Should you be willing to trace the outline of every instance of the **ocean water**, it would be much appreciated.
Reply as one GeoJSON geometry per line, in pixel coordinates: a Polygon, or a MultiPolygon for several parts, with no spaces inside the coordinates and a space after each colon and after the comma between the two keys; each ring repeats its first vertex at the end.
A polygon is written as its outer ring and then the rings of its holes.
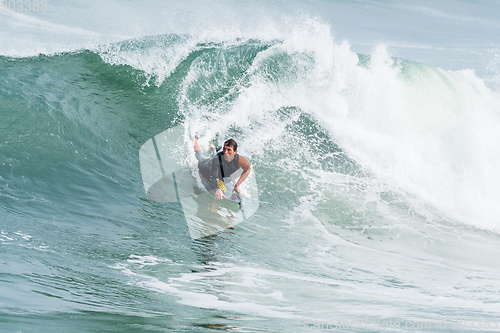
{"type": "Polygon", "coordinates": [[[227,1],[145,2],[119,1],[44,1],[27,3],[1,2],[0,18],[0,332],[211,332],[215,331],[260,332],[343,331],[360,332],[459,332],[500,330],[500,205],[500,5],[495,1],[227,1]],[[241,151],[250,156],[259,192],[259,210],[233,229],[193,241],[189,235],[184,214],[179,205],[154,202],[145,195],[138,150],[153,136],[177,125],[185,129],[178,158],[192,163],[190,134],[201,133],[204,150],[212,137],[237,139],[241,151]]]}

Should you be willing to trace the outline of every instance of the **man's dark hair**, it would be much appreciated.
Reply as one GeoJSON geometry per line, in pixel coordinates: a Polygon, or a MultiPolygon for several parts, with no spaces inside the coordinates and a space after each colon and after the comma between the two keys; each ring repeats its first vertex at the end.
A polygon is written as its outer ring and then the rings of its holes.
{"type": "Polygon", "coordinates": [[[233,151],[237,151],[237,144],[235,140],[231,138],[231,139],[228,140],[224,142],[224,146],[231,146],[233,149],[233,151]]]}

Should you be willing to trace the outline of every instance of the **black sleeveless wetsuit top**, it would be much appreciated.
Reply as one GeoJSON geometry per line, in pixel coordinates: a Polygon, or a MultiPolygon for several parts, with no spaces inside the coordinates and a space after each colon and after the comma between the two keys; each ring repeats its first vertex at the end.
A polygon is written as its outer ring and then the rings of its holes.
{"type": "Polygon", "coordinates": [[[239,169],[238,164],[239,159],[239,155],[235,153],[234,159],[230,162],[226,162],[223,156],[223,152],[219,152],[215,158],[214,156],[214,163],[218,168],[218,178],[222,180],[224,176],[225,177],[229,177],[232,174],[239,169]],[[222,171],[220,167],[220,166],[222,163],[222,171]]]}
{"type": "Polygon", "coordinates": [[[239,169],[238,163],[239,159],[239,155],[236,153],[234,159],[230,162],[226,162],[223,156],[223,152],[219,152],[211,158],[206,160],[201,163],[201,166],[199,162],[200,173],[205,180],[204,183],[208,190],[210,191],[218,188],[217,179],[223,180],[223,177],[228,177],[239,169]],[[207,174],[207,169],[209,169],[209,174],[207,174]],[[222,166],[222,172],[221,169],[221,164],[222,166]]]}

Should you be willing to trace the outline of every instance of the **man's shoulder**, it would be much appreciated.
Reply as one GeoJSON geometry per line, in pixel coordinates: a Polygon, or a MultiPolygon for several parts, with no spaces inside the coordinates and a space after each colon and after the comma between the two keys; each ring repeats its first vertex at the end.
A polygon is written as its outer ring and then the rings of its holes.
{"type": "Polygon", "coordinates": [[[239,154],[238,165],[240,167],[249,167],[250,165],[249,161],[244,157],[240,155],[239,154]]]}

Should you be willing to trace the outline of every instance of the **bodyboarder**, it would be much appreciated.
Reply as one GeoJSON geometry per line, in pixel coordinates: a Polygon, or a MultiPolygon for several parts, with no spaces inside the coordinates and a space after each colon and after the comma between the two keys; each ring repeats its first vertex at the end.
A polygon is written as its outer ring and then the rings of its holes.
{"type": "MultiPolygon", "coordinates": [[[[200,175],[205,181],[204,183],[208,191],[213,192],[217,200],[228,199],[224,193],[226,189],[223,182],[224,178],[228,177],[241,168],[243,172],[234,186],[234,191],[240,194],[240,185],[247,177],[251,171],[251,167],[247,160],[244,157],[237,154],[237,144],[234,139],[230,139],[224,142],[223,149],[221,152],[214,154],[209,158],[204,157],[198,142],[199,134],[195,135],[194,143],[195,157],[197,158],[200,175]]],[[[211,145],[210,149],[215,150],[215,146],[211,145]]]]}

